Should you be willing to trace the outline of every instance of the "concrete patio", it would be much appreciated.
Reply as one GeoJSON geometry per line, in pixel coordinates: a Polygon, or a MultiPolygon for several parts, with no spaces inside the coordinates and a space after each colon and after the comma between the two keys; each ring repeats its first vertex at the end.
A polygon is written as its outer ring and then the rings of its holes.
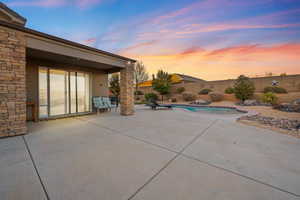
{"type": "Polygon", "coordinates": [[[237,115],[231,116],[193,113],[179,109],[154,111],[138,106],[136,110],[136,115],[124,117],[114,112],[109,113],[35,123],[29,124],[29,135],[0,139],[0,200],[26,199],[35,200],[45,199],[58,200],[94,199],[113,200],[140,199],[147,200],[160,199],[164,200],[215,199],[245,200],[260,199],[280,200],[299,199],[300,195],[300,140],[295,138],[270,131],[240,124],[233,122],[237,115]]]}

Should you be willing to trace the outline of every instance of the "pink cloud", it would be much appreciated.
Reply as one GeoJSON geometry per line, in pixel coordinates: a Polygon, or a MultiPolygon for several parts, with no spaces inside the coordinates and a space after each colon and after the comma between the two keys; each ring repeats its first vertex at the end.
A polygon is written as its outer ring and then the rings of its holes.
{"type": "Polygon", "coordinates": [[[9,6],[29,6],[46,7],[57,7],[62,6],[67,4],[67,1],[63,0],[36,0],[34,1],[13,1],[8,3],[9,6]]]}
{"type": "Polygon", "coordinates": [[[97,39],[95,38],[90,38],[85,40],[84,40],[79,43],[81,43],[85,45],[92,46],[96,43],[97,39]]]}
{"type": "Polygon", "coordinates": [[[99,4],[103,2],[103,0],[30,0],[26,1],[22,0],[20,1],[16,0],[16,1],[9,2],[8,5],[14,7],[15,5],[15,7],[19,6],[20,7],[24,6],[45,7],[59,7],[69,5],[74,5],[80,8],[86,8],[99,4]]]}
{"type": "Polygon", "coordinates": [[[190,30],[175,32],[175,33],[180,35],[183,34],[191,34],[207,32],[224,31],[230,30],[249,29],[262,29],[279,28],[283,28],[300,27],[300,23],[296,24],[287,24],[269,25],[258,25],[260,24],[254,25],[256,24],[251,25],[233,24],[219,24],[205,26],[201,25],[196,26],[194,25],[192,25],[196,28],[190,30]]]}
{"type": "Polygon", "coordinates": [[[85,8],[90,7],[94,5],[98,4],[102,2],[102,0],[77,0],[76,3],[77,6],[81,8],[85,8]]]}

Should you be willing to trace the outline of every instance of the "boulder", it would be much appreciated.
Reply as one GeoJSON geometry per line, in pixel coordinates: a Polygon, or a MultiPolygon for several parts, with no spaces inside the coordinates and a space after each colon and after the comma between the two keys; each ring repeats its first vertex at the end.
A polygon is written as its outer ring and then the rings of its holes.
{"type": "Polygon", "coordinates": [[[197,100],[196,100],[190,104],[203,105],[207,105],[211,103],[211,102],[201,99],[197,100]]]}
{"type": "Polygon", "coordinates": [[[300,99],[297,99],[293,101],[292,104],[293,105],[300,105],[300,99]]]}
{"type": "Polygon", "coordinates": [[[300,112],[300,104],[295,104],[282,103],[282,104],[276,105],[272,108],[282,111],[289,112],[300,112]]]}
{"type": "Polygon", "coordinates": [[[244,106],[255,106],[259,104],[257,100],[245,100],[243,103],[244,106]]]}

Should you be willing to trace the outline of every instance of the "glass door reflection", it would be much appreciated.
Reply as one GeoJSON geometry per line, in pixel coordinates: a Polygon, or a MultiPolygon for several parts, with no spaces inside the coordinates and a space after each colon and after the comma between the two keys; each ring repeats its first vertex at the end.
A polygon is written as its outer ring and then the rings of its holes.
{"type": "Polygon", "coordinates": [[[50,88],[50,116],[60,115],[67,114],[69,113],[68,98],[68,72],[67,72],[63,70],[50,69],[49,71],[49,75],[50,83],[49,82],[50,88]]]}
{"type": "Polygon", "coordinates": [[[90,75],[87,73],[70,71],[55,69],[44,67],[39,67],[39,117],[44,118],[61,115],[76,114],[76,113],[89,112],[90,110],[90,75]]]}

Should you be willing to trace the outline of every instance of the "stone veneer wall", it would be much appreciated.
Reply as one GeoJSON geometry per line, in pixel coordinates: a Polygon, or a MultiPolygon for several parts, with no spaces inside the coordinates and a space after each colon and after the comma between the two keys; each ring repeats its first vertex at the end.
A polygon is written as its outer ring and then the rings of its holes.
{"type": "Polygon", "coordinates": [[[25,134],[27,130],[26,127],[26,91],[25,76],[26,56],[25,58],[26,50],[26,41],[23,33],[13,30],[0,27],[0,95],[0,137],[20,135],[21,134],[25,134]]]}
{"type": "Polygon", "coordinates": [[[120,73],[120,90],[121,115],[125,115],[125,116],[134,114],[134,85],[133,78],[134,80],[133,72],[134,68],[133,64],[127,64],[126,68],[122,69],[120,73]]]}

